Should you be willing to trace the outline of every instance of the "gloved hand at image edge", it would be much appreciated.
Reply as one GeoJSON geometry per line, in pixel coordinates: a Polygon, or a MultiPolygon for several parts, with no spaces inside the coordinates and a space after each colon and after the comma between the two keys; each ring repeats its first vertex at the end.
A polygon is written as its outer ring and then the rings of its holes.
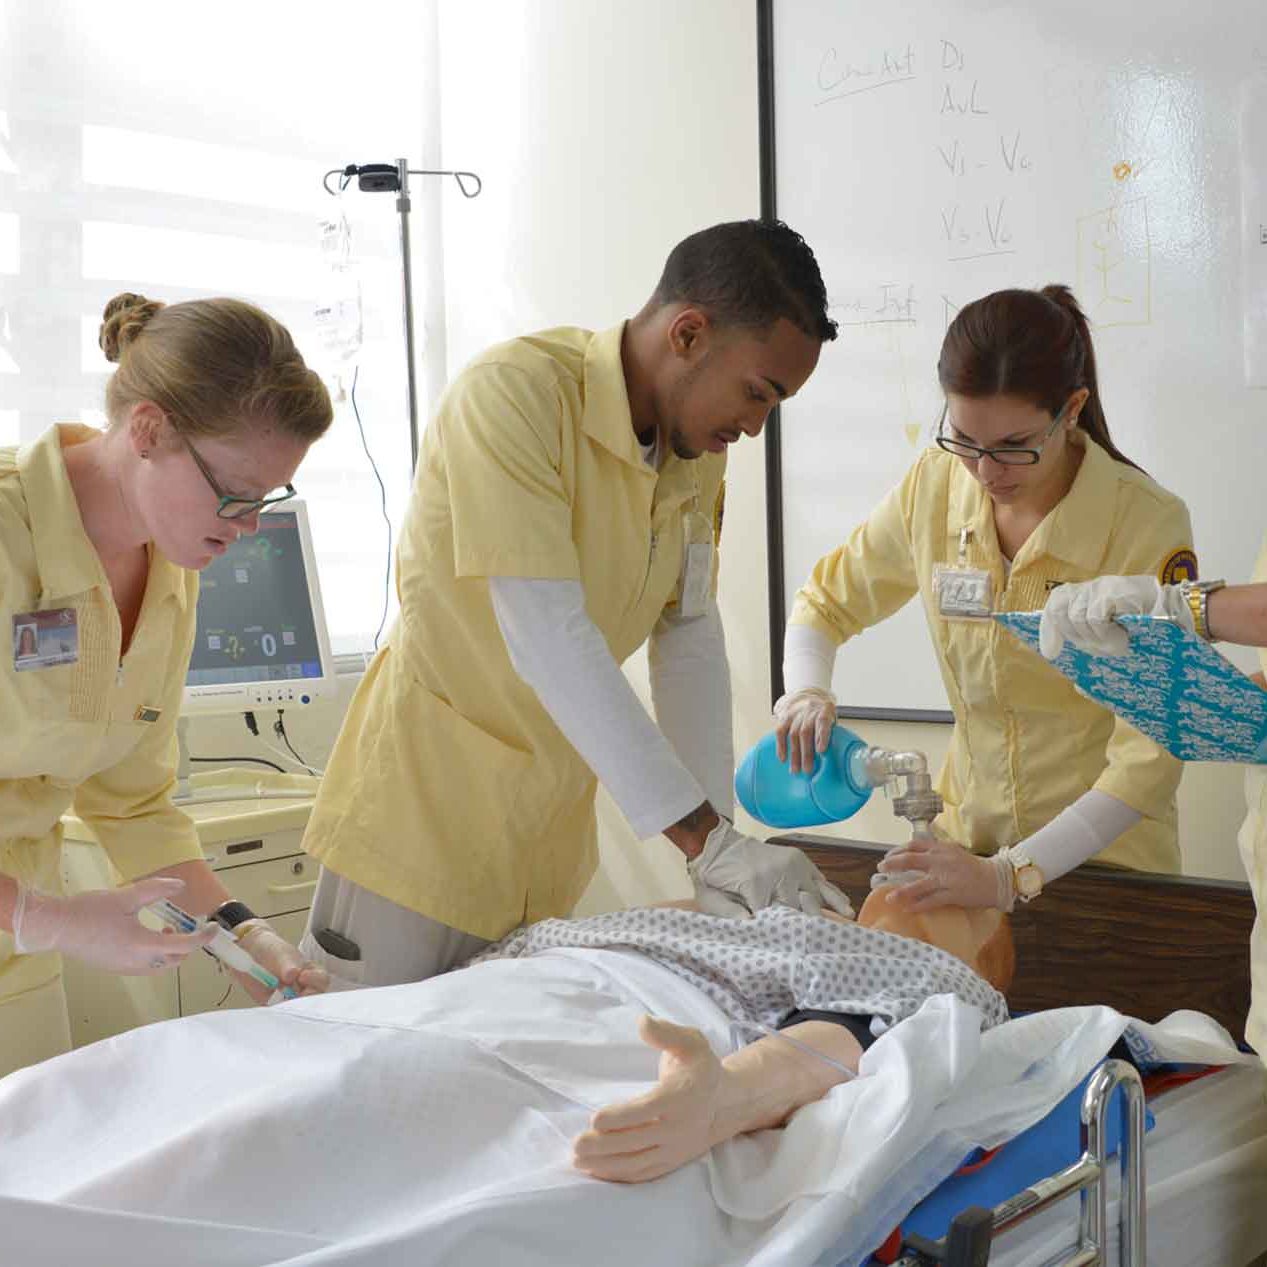
{"type": "Polygon", "coordinates": [[[1177,585],[1163,585],[1151,576],[1105,576],[1086,582],[1060,585],[1052,592],[1043,611],[1040,626],[1040,650],[1047,659],[1054,660],[1060,655],[1066,640],[1083,650],[1097,655],[1122,656],[1129,651],[1129,634],[1115,619],[1123,615],[1150,615],[1172,621],[1191,634],[1196,634],[1193,614],[1185,596],[1177,585]]]}
{"type": "Polygon", "coordinates": [[[54,950],[101,969],[125,975],[148,975],[177,965],[190,953],[209,943],[216,934],[215,926],[186,934],[165,933],[145,928],[136,915],[152,902],[175,899],[185,887],[183,881],[172,877],[153,877],[117,888],[91,891],[69,896],[42,894],[19,885],[13,912],[13,937],[17,953],[28,954],[54,950]]]}

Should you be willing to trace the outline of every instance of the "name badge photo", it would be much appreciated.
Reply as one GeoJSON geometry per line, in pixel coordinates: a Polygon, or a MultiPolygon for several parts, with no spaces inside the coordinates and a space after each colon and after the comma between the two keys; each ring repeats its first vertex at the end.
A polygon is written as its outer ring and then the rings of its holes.
{"type": "Polygon", "coordinates": [[[78,660],[78,637],[77,616],[74,608],[67,607],[16,614],[13,617],[13,662],[16,672],[75,664],[78,660]]]}

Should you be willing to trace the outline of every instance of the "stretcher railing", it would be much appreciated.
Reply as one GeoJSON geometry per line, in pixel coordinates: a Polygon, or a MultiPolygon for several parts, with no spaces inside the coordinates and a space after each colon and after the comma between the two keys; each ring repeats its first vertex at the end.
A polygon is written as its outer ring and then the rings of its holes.
{"type": "Polygon", "coordinates": [[[1108,1060],[1093,1073],[1083,1097],[1081,1108],[1081,1157],[1069,1167],[1027,1188],[992,1209],[971,1206],[957,1214],[946,1235],[936,1242],[914,1234],[904,1237],[896,1267],[928,1267],[932,1263],[950,1267],[984,1267],[989,1261],[992,1244],[996,1236],[1076,1191],[1080,1193],[1078,1244],[1069,1256],[1053,1260],[1052,1267],[1104,1267],[1108,1262],[1108,1182],[1109,1163],[1106,1121],[1114,1090],[1122,1088],[1121,1112],[1123,1120],[1118,1152],[1120,1175],[1118,1229],[1119,1267],[1146,1267],[1144,1140],[1145,1134],[1145,1100],[1139,1072],[1126,1061],[1108,1060]]]}

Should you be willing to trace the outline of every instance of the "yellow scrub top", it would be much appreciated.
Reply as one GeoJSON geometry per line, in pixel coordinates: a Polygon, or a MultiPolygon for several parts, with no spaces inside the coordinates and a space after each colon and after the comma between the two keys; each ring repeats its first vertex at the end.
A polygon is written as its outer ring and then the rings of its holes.
{"type": "MultiPolygon", "coordinates": [[[[1258,912],[1251,935],[1250,951],[1251,965],[1251,1003],[1245,1038],[1267,1063],[1267,915],[1267,770],[1267,765],[1249,766],[1246,775],[1247,816],[1238,837],[1238,843],[1258,912]]],[[[1267,582],[1267,545],[1265,545],[1252,578],[1256,582],[1267,582]]],[[[1260,666],[1267,675],[1267,650],[1259,649],[1260,666]]]]}
{"type": "Polygon", "coordinates": [[[596,867],[595,777],[511,665],[494,613],[487,578],[503,576],[580,580],[589,616],[620,663],[646,640],[665,608],[676,601],[686,540],[705,540],[719,530],[724,454],[685,461],[670,454],[657,473],[645,464],[634,433],[621,363],[622,326],[597,334],[569,327],[548,331],[493,347],[466,368],[446,392],[425,437],[397,556],[398,620],[353,698],[318,795],[303,846],[337,874],[432,919],[482,938],[497,938],[521,922],[569,913],[596,867]]]}
{"type": "MultiPolygon", "coordinates": [[[[125,881],[202,856],[193,823],[169,801],[176,767],[175,730],[196,623],[197,575],[152,554],[144,601],[128,652],[120,663],[121,625],[107,577],[85,532],[61,450],[99,434],[86,427],[62,424],[24,448],[0,448],[0,622],[4,643],[0,690],[0,871],[46,892],[60,891],[61,815],[71,807],[91,828],[125,881]],[[76,663],[17,671],[20,614],[61,607],[75,610],[79,658],[76,663]],[[142,709],[157,714],[155,721],[136,720],[142,709]]],[[[0,999],[44,983],[58,973],[56,955],[13,956],[11,936],[0,931],[0,999]]]]}
{"type": "Polygon", "coordinates": [[[918,592],[921,598],[956,724],[937,785],[947,807],[937,824],[952,838],[985,855],[1029,837],[1090,788],[1100,788],[1143,814],[1143,818],[1099,855],[1099,860],[1135,868],[1174,873],[1180,870],[1174,798],[1183,765],[1166,751],[1076,691],[1064,676],[994,621],[948,621],[940,615],[931,583],[934,564],[957,562],[961,529],[972,529],[967,563],[991,573],[997,611],[1040,610],[1052,586],[1105,575],[1151,573],[1171,580],[1179,567],[1196,576],[1190,521],[1185,504],[1141,472],[1114,459],[1081,432],[1086,452],[1070,490],[1038,526],[1005,573],[989,496],[958,459],[934,447],[922,454],[899,485],[845,544],[819,562],[795,601],[791,622],[809,625],[840,643],[893,614],[918,592]]]}

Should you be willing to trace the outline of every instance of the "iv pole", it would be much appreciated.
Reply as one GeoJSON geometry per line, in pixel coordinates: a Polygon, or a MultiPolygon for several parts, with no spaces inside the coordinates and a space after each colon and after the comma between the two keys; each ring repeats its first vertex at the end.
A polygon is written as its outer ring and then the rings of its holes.
{"type": "Polygon", "coordinates": [[[479,175],[469,171],[422,169],[409,169],[407,159],[401,158],[394,164],[351,164],[341,169],[333,169],[324,175],[323,184],[328,193],[336,195],[345,189],[354,175],[358,179],[358,189],[368,192],[396,192],[403,277],[403,314],[407,367],[407,393],[411,446],[411,470],[416,469],[418,450],[418,420],[413,311],[411,248],[409,222],[411,207],[408,183],[408,176],[452,176],[465,198],[476,198],[483,189],[479,175]],[[330,176],[340,176],[338,189],[330,188],[330,176]]]}

